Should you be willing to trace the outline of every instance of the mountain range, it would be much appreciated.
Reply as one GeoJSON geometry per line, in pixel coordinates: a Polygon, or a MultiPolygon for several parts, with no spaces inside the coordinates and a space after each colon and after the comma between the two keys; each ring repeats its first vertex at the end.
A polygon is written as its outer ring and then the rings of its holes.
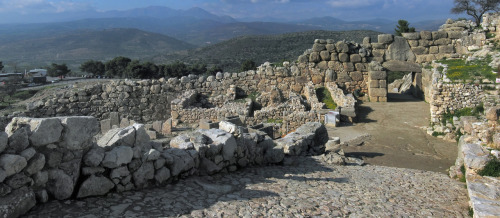
{"type": "MultiPolygon", "coordinates": [[[[197,52],[187,50],[198,47],[215,46],[221,42],[243,36],[279,35],[280,34],[318,30],[338,31],[357,30],[370,30],[381,32],[392,33],[397,22],[381,19],[362,21],[346,21],[331,17],[321,17],[298,21],[268,22],[259,21],[243,22],[228,16],[221,16],[210,13],[200,8],[193,8],[186,10],[176,10],[165,7],[154,6],[123,11],[94,12],[52,15],[57,17],[45,17],[39,21],[48,21],[41,23],[20,23],[0,24],[0,60],[7,62],[19,64],[41,64],[51,62],[76,62],[87,59],[107,60],[120,55],[141,59],[150,59],[170,61],[163,58],[154,58],[157,56],[175,58],[179,52],[190,55],[197,52]],[[66,20],[61,22],[48,22],[51,20],[66,20]]],[[[435,30],[445,21],[430,21],[411,24],[418,30],[435,30]]]]}

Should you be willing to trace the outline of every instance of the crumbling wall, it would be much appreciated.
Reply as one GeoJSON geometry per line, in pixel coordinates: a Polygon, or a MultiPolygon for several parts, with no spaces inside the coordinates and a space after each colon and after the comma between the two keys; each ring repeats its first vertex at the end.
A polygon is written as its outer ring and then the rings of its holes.
{"type": "Polygon", "coordinates": [[[261,165],[281,162],[287,156],[324,153],[324,144],[329,138],[324,126],[319,123],[308,123],[294,133],[294,141],[308,149],[298,152],[287,152],[283,146],[277,144],[263,132],[253,130],[249,133],[237,131],[238,127],[228,127],[229,123],[223,127],[230,132],[219,129],[200,130],[180,135],[170,141],[170,147],[163,147],[161,143],[152,142],[146,132],[143,124],[135,124],[129,127],[112,129],[96,141],[94,137],[99,131],[98,119],[91,117],[78,117],[32,118],[19,117],[14,119],[0,135],[0,216],[11,217],[22,215],[36,204],[47,202],[50,198],[60,200],[104,195],[110,192],[121,192],[156,185],[163,185],[190,175],[212,174],[228,170],[232,171],[251,165],[261,165]]]}

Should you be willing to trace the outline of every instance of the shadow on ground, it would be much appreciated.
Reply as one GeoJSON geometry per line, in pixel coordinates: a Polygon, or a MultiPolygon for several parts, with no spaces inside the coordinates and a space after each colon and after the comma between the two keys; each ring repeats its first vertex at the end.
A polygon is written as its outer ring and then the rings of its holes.
{"type": "Polygon", "coordinates": [[[312,157],[291,157],[290,165],[260,166],[251,167],[228,173],[221,173],[210,176],[194,176],[179,180],[174,183],[165,186],[120,193],[111,193],[106,196],[96,197],[91,197],[75,200],[58,201],[54,200],[37,206],[30,211],[25,217],[144,217],[177,217],[183,215],[189,215],[195,210],[202,210],[208,208],[217,203],[239,200],[247,200],[265,198],[271,196],[279,197],[281,184],[277,184],[277,180],[292,180],[305,182],[312,181],[319,181],[341,183],[349,183],[349,178],[309,178],[305,175],[317,172],[333,172],[334,170],[322,164],[312,157]],[[271,191],[250,189],[246,188],[254,184],[267,187],[267,190],[277,190],[271,191]]]}

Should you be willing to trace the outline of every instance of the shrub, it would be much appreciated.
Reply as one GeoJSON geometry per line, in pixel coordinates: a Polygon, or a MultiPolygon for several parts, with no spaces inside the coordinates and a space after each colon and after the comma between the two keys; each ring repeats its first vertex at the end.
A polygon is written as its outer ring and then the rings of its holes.
{"type": "Polygon", "coordinates": [[[334,110],[336,109],[337,105],[334,101],[332,97],[331,98],[331,93],[325,87],[321,87],[316,89],[316,93],[317,97],[320,102],[325,103],[326,108],[334,110]]]}
{"type": "Polygon", "coordinates": [[[446,134],[442,132],[433,132],[432,135],[432,136],[436,137],[439,136],[443,136],[446,134]]]}
{"type": "Polygon", "coordinates": [[[460,170],[462,174],[463,175],[459,178],[460,182],[464,182],[465,184],[466,180],[466,175],[465,177],[466,173],[465,170],[465,166],[462,164],[460,168],[460,170]]]}
{"type": "Polygon", "coordinates": [[[494,158],[488,162],[482,170],[478,171],[478,174],[482,176],[500,177],[500,162],[498,159],[494,158]]]}

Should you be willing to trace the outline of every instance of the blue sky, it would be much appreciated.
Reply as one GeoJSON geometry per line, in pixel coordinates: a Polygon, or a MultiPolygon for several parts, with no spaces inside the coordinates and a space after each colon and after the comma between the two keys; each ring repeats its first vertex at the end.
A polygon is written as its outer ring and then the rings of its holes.
{"type": "Polygon", "coordinates": [[[176,9],[187,9],[193,7],[199,7],[217,15],[227,15],[237,18],[252,18],[275,17],[288,20],[297,20],[315,17],[330,16],[346,20],[364,20],[376,18],[383,18],[391,20],[405,19],[411,21],[442,19],[451,17],[455,18],[458,16],[449,14],[450,9],[453,5],[453,0],[0,0],[0,18],[9,17],[14,20],[18,16],[34,16],[45,14],[72,13],[90,11],[124,10],[150,6],[164,6],[176,9]]]}

